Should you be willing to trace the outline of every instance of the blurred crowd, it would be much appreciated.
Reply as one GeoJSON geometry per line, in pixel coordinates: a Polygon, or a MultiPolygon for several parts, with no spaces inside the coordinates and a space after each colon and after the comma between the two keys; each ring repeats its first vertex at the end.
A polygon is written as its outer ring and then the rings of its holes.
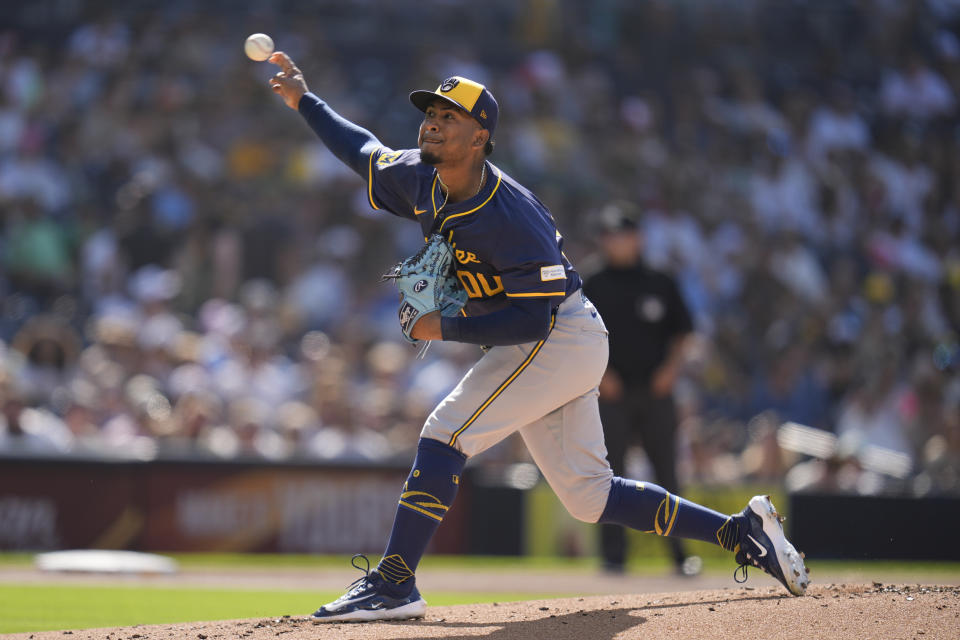
{"type": "MultiPolygon", "coordinates": [[[[298,62],[312,90],[395,149],[414,146],[419,116],[405,95],[457,73],[485,82],[500,100],[502,117],[492,160],[536,192],[557,217],[568,254],[585,273],[598,266],[593,217],[606,201],[627,198],[641,205],[648,261],[676,276],[695,316],[699,336],[677,393],[683,419],[685,478],[700,482],[782,481],[792,489],[929,494],[960,493],[960,1],[953,0],[668,0],[572,2],[492,0],[479,7],[457,0],[252,3],[139,2],[120,7],[104,2],[39,1],[0,8],[0,315],[0,455],[67,454],[149,459],[156,456],[372,461],[409,456],[424,417],[480,354],[470,345],[438,344],[419,360],[394,325],[395,294],[378,276],[422,243],[417,227],[368,209],[363,182],[339,164],[266,86],[273,68],[242,56],[247,33],[265,31],[298,62]],[[784,423],[810,426],[833,439],[825,450],[782,437],[784,423]]],[[[508,445],[491,457],[520,456],[508,445]]]]}

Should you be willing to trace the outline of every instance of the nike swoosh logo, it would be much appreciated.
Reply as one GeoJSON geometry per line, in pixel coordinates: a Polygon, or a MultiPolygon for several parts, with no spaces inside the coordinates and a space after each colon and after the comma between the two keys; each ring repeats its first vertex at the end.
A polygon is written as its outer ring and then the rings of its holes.
{"type": "Polygon", "coordinates": [[[325,607],[330,611],[337,611],[366,599],[369,595],[362,593],[351,598],[346,594],[340,598],[325,607]]]}
{"type": "Polygon", "coordinates": [[[759,557],[764,557],[769,553],[765,547],[749,534],[747,534],[747,538],[749,538],[760,550],[759,557]]]}
{"type": "Polygon", "coordinates": [[[426,209],[420,210],[418,208],[414,207],[413,211],[415,215],[419,215],[424,213],[427,211],[426,209]]]}
{"type": "Polygon", "coordinates": [[[383,607],[385,603],[381,602],[377,602],[372,604],[367,608],[372,609],[379,609],[383,607]]]}

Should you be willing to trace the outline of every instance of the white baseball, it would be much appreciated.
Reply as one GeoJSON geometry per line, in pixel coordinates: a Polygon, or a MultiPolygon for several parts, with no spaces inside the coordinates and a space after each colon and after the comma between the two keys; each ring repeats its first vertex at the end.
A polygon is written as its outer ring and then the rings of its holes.
{"type": "Polygon", "coordinates": [[[244,47],[244,50],[249,59],[256,61],[266,61],[274,51],[274,43],[270,36],[263,33],[254,33],[247,37],[244,47]]]}

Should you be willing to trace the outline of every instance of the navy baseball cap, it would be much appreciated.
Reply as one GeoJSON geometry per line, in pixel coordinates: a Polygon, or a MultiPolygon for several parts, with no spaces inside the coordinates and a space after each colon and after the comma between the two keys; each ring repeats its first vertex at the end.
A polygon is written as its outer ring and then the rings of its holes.
{"type": "Polygon", "coordinates": [[[430,102],[438,97],[443,99],[464,110],[480,123],[482,127],[488,130],[492,140],[498,117],[498,104],[492,94],[484,85],[460,76],[454,76],[447,79],[434,91],[422,90],[413,91],[409,96],[412,103],[421,111],[425,111],[430,102]]]}

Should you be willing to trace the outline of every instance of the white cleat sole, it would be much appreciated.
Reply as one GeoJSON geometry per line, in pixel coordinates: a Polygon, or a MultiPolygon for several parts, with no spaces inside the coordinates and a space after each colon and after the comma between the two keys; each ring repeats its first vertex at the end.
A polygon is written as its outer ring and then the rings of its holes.
{"type": "Polygon", "coordinates": [[[421,599],[402,606],[390,609],[358,610],[338,615],[325,616],[321,617],[312,616],[308,619],[320,622],[360,622],[382,620],[405,620],[417,618],[422,618],[425,614],[427,602],[421,599]]]}
{"type": "Polygon", "coordinates": [[[761,518],[764,532],[773,544],[779,566],[786,580],[788,589],[793,594],[799,596],[804,595],[809,582],[808,570],[805,566],[802,556],[786,538],[778,515],[769,496],[758,496],[753,497],[749,503],[750,509],[761,518]]]}

